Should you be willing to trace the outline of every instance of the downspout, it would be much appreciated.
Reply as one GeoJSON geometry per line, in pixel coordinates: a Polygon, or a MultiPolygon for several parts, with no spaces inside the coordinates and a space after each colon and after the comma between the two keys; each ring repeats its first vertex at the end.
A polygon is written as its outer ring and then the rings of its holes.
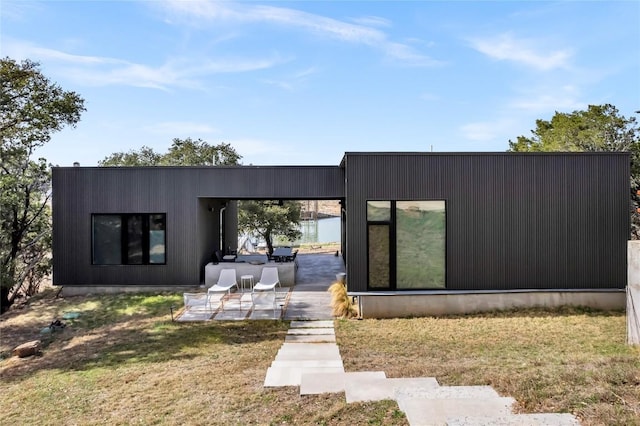
{"type": "Polygon", "coordinates": [[[223,237],[224,233],[223,216],[223,214],[226,209],[226,205],[220,209],[219,216],[219,233],[220,243],[219,248],[223,254],[227,254],[224,248],[224,241],[223,237]]]}

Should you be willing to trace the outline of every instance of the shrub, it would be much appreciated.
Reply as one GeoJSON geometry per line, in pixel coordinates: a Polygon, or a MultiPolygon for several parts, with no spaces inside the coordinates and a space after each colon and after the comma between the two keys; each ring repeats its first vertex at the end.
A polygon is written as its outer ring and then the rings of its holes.
{"type": "Polygon", "coordinates": [[[346,284],[339,282],[335,282],[329,287],[328,291],[332,294],[332,300],[331,304],[334,317],[349,318],[356,317],[358,313],[357,307],[352,303],[350,298],[347,294],[347,289],[346,284]]]}

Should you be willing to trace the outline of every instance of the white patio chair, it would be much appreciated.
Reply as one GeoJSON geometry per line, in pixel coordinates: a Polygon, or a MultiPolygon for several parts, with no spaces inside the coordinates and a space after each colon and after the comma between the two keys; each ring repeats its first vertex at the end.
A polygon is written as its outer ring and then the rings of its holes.
{"type": "Polygon", "coordinates": [[[277,267],[264,267],[262,270],[261,277],[258,283],[254,285],[251,296],[252,296],[252,302],[255,306],[256,298],[257,294],[262,292],[273,291],[273,304],[274,310],[276,305],[276,294],[275,289],[276,285],[280,286],[278,271],[277,267]]]}
{"type": "Polygon", "coordinates": [[[184,304],[185,310],[190,310],[188,309],[202,307],[206,309],[207,305],[209,304],[208,300],[208,296],[203,293],[183,293],[184,304]]]}
{"type": "Polygon", "coordinates": [[[230,294],[233,287],[237,287],[236,269],[221,269],[219,277],[217,283],[209,288],[207,291],[207,300],[210,306],[211,305],[210,300],[211,296],[216,293],[223,292],[230,294]]]}
{"type": "Polygon", "coordinates": [[[275,287],[276,285],[280,286],[278,271],[277,267],[263,267],[260,280],[253,286],[253,291],[259,290],[257,291],[273,290],[275,293],[275,287]]]}

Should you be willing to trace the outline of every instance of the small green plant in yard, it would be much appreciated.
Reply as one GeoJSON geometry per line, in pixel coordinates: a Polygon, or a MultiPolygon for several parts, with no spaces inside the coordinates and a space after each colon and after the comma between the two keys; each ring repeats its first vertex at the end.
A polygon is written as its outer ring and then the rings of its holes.
{"type": "Polygon", "coordinates": [[[347,289],[346,284],[336,281],[328,289],[332,296],[332,301],[331,303],[333,315],[339,318],[349,318],[356,317],[358,314],[357,308],[352,302],[347,293],[347,289]]]}

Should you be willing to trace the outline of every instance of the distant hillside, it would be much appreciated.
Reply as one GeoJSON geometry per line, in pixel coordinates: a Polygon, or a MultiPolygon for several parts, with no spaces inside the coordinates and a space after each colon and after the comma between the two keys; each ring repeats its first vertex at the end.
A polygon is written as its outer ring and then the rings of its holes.
{"type": "Polygon", "coordinates": [[[317,210],[318,216],[319,217],[336,216],[340,216],[340,205],[338,200],[311,200],[307,201],[300,201],[303,212],[308,211],[312,212],[317,210]]]}

